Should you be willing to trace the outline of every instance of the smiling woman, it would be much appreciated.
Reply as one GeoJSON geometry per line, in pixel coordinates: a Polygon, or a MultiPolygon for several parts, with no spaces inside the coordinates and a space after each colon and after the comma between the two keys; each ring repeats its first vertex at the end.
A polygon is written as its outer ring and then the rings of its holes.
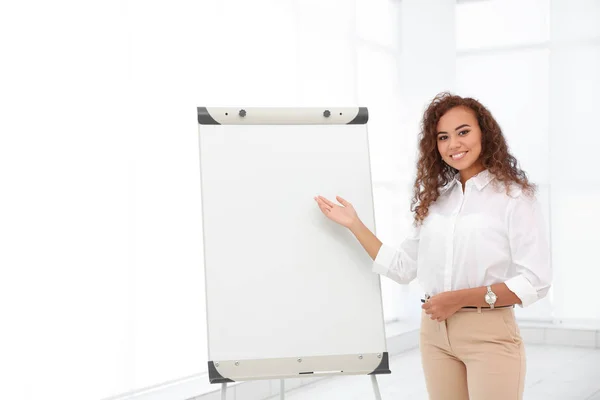
{"type": "Polygon", "coordinates": [[[373,271],[404,285],[417,278],[426,293],[423,300],[420,339],[423,370],[430,400],[493,399],[522,399],[525,375],[525,358],[524,347],[514,315],[514,305],[528,306],[545,297],[549,289],[552,276],[544,223],[539,204],[534,194],[535,189],[510,153],[499,125],[486,108],[474,99],[441,93],[432,100],[423,117],[413,201],[414,224],[412,233],[397,247],[385,245],[362,223],[351,202],[337,196],[338,205],[322,196],[315,199],[325,216],[350,230],[374,261],[373,271]]]}

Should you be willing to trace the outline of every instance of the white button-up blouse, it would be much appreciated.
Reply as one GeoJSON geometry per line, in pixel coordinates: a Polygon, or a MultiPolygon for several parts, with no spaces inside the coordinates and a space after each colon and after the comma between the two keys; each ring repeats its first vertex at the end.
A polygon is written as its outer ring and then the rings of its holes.
{"type": "Polygon", "coordinates": [[[549,250],[544,220],[539,202],[534,196],[524,194],[518,186],[513,185],[508,195],[503,184],[495,185],[493,175],[486,170],[466,181],[464,193],[458,176],[441,190],[440,197],[430,206],[428,215],[420,226],[413,227],[411,232],[398,248],[383,244],[373,263],[373,271],[400,283],[408,283],[416,277],[425,291],[432,296],[442,292],[505,283],[509,289],[517,295],[525,307],[544,297],[550,288],[552,275],[549,250]]]}

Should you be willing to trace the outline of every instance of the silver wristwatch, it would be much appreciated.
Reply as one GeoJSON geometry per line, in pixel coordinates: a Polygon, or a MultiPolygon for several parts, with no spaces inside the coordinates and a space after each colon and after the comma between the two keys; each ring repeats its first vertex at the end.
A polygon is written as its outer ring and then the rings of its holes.
{"type": "Polygon", "coordinates": [[[497,295],[492,291],[491,286],[487,286],[487,292],[485,295],[485,300],[487,304],[489,304],[491,309],[494,309],[494,305],[497,300],[497,295]]]}

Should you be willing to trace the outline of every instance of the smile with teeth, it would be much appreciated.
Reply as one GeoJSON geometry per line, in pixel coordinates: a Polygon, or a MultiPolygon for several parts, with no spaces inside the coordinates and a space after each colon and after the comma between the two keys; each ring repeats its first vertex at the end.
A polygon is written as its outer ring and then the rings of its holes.
{"type": "Polygon", "coordinates": [[[454,160],[458,160],[463,158],[466,153],[466,151],[452,155],[451,156],[452,159],[454,160]]]}

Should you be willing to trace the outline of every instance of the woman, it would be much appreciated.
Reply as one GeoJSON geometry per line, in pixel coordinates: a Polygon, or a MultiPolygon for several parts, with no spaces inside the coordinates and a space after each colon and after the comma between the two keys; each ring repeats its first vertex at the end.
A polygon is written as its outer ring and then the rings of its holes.
{"type": "Polygon", "coordinates": [[[337,196],[340,205],[318,195],[315,200],[326,217],[350,229],[374,261],[372,270],[405,285],[417,277],[426,293],[422,310],[420,341],[421,358],[430,399],[512,400],[522,399],[525,374],[525,357],[524,348],[514,316],[514,304],[525,307],[544,297],[549,290],[551,278],[548,245],[540,206],[535,196],[535,188],[509,152],[500,127],[487,109],[476,100],[443,93],[436,96],[424,113],[419,147],[420,151],[411,209],[414,214],[414,225],[411,232],[398,249],[384,244],[361,222],[351,203],[337,196]]]}

